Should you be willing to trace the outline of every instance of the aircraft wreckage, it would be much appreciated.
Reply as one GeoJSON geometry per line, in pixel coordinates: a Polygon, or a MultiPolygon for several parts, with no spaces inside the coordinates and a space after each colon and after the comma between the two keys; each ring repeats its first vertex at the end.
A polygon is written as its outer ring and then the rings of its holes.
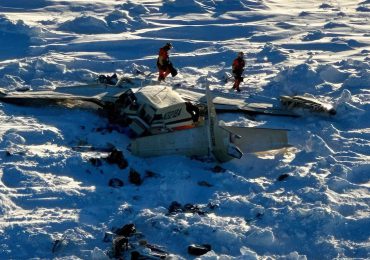
{"type": "MultiPolygon", "coordinates": [[[[119,85],[94,84],[88,85],[65,87],[59,87],[52,91],[45,90],[41,91],[9,92],[0,90],[0,101],[21,105],[38,105],[70,103],[74,104],[80,102],[92,104],[105,111],[109,118],[118,124],[129,127],[135,135],[128,149],[136,156],[145,157],[176,154],[181,155],[202,157],[213,156],[216,160],[223,162],[236,158],[241,158],[244,153],[252,153],[278,149],[289,147],[287,134],[287,130],[279,129],[257,128],[230,126],[223,125],[217,119],[216,112],[240,112],[252,115],[260,114],[282,116],[298,116],[287,109],[275,108],[271,104],[259,103],[246,103],[241,99],[218,97],[212,97],[207,84],[205,93],[181,89],[175,89],[162,85],[150,85],[138,88],[130,88],[119,85]]],[[[297,101],[293,106],[297,107],[297,101]]]]}

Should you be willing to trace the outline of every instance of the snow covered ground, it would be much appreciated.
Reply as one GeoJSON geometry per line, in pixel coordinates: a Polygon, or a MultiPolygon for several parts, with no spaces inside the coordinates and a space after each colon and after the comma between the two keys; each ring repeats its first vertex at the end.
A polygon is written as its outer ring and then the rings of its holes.
{"type": "Polygon", "coordinates": [[[57,107],[21,107],[0,103],[0,259],[103,259],[113,243],[103,241],[105,233],[132,222],[148,242],[162,247],[176,259],[195,259],[186,252],[189,244],[211,244],[212,250],[201,259],[370,259],[370,0],[297,1],[279,0],[149,0],[116,1],[112,0],[0,0],[0,86],[8,90],[27,89],[38,90],[93,82],[98,74],[132,75],[136,67],[148,72],[156,72],[155,63],[158,50],[165,42],[173,42],[172,61],[179,70],[179,76],[166,80],[168,85],[180,84],[185,88],[201,89],[206,76],[210,73],[211,88],[216,92],[244,98],[248,101],[265,101],[286,94],[310,94],[336,105],[338,113],[333,118],[309,114],[305,117],[295,118],[258,117],[253,121],[239,114],[228,114],[220,117],[229,124],[290,129],[289,142],[294,146],[283,153],[246,156],[222,165],[224,172],[212,172],[216,164],[178,156],[144,159],[134,157],[125,149],[130,140],[127,136],[107,127],[107,120],[88,110],[57,107]],[[91,159],[106,157],[108,153],[72,150],[77,144],[104,147],[110,143],[123,151],[129,165],[125,170],[102,160],[102,165],[94,166],[91,159]],[[230,71],[230,64],[240,50],[245,52],[247,63],[241,94],[230,93],[231,83],[223,83],[222,77],[230,71]],[[167,214],[172,201],[197,205],[207,214],[185,213],[167,214]],[[137,171],[144,178],[141,186],[129,183],[130,169],[137,171]],[[111,178],[123,179],[124,187],[114,188],[107,185],[111,178]]]}

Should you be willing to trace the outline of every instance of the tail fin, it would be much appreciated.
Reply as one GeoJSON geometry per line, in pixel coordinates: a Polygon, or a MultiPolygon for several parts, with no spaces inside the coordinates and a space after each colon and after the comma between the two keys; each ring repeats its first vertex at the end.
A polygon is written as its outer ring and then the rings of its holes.
{"type": "Polygon", "coordinates": [[[218,125],[216,110],[212,100],[212,96],[209,89],[209,85],[207,82],[206,89],[206,93],[208,116],[207,127],[209,152],[209,156],[214,156],[218,161],[223,162],[236,158],[240,159],[244,153],[240,150],[237,146],[231,142],[231,133],[218,125]]]}
{"type": "Polygon", "coordinates": [[[206,84],[206,97],[207,103],[208,119],[207,123],[208,131],[207,130],[208,135],[209,153],[209,155],[212,155],[216,146],[216,139],[215,128],[217,125],[217,121],[215,108],[213,104],[211,95],[208,82],[206,84]]]}

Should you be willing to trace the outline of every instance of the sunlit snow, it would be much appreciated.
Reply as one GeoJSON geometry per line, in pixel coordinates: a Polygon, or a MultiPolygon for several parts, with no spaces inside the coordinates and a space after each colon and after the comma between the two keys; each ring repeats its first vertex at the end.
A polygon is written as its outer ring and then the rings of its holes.
{"type": "Polygon", "coordinates": [[[293,148],[266,154],[248,154],[241,158],[221,165],[226,171],[214,172],[217,163],[176,156],[143,159],[132,156],[126,148],[130,141],[128,135],[107,126],[108,120],[89,110],[54,106],[21,107],[0,102],[0,259],[107,259],[113,243],[102,240],[106,233],[132,222],[149,243],[157,245],[172,255],[173,259],[195,259],[186,251],[189,244],[209,244],[213,249],[199,259],[370,259],[370,0],[339,1],[233,0],[133,0],[129,1],[41,0],[0,0],[0,88],[8,90],[51,90],[57,87],[93,83],[99,74],[113,74],[133,76],[136,68],[145,71],[153,81],[157,81],[156,60],[159,48],[167,42],[172,42],[171,60],[179,70],[178,76],[166,79],[166,84],[191,89],[202,90],[207,77],[215,94],[242,98],[250,102],[276,102],[280,95],[310,95],[336,106],[337,115],[329,117],[307,113],[298,118],[260,116],[250,119],[241,114],[226,114],[219,117],[228,124],[289,129],[289,142],[293,148]],[[107,157],[106,151],[81,151],[73,147],[83,145],[103,148],[112,145],[123,151],[130,167],[122,169],[103,160],[101,165],[93,165],[93,159],[107,157]],[[229,91],[233,83],[223,81],[231,71],[231,63],[239,50],[245,53],[247,63],[240,94],[229,91]],[[174,200],[183,205],[188,203],[198,205],[207,214],[187,213],[168,214],[168,208],[174,200]],[[144,179],[140,187],[128,182],[130,169],[137,171],[144,179]],[[121,179],[125,184],[117,189],[107,185],[111,178],[121,179]]]}

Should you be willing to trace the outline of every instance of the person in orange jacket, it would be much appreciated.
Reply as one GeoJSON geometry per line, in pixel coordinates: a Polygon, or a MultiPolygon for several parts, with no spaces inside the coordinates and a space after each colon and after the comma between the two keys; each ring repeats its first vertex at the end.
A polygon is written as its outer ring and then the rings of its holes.
{"type": "Polygon", "coordinates": [[[238,58],[234,59],[232,66],[232,71],[234,78],[234,82],[232,90],[233,88],[239,92],[240,92],[240,88],[239,86],[240,84],[243,80],[242,73],[243,75],[245,65],[244,54],[243,52],[239,52],[237,57],[238,58]]]}
{"type": "Polygon", "coordinates": [[[177,75],[177,71],[173,66],[169,59],[169,50],[172,49],[173,45],[170,43],[166,43],[166,45],[161,48],[160,47],[159,54],[157,60],[157,66],[159,71],[159,75],[158,80],[163,82],[170,72],[173,77],[177,75]]]}

